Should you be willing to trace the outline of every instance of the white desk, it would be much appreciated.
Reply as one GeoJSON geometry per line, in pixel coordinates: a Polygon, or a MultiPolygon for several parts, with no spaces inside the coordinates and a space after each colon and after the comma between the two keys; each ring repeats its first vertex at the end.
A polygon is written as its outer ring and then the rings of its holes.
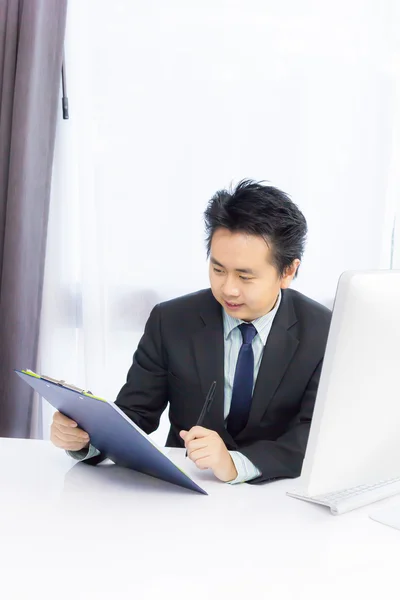
{"type": "MultiPolygon", "coordinates": [[[[203,496],[113,465],[93,467],[77,463],[47,442],[0,439],[0,579],[1,599],[89,600],[127,598],[136,600],[182,598],[188,599],[265,598],[272,600],[328,598],[396,597],[400,594],[399,583],[400,532],[379,524],[368,518],[371,506],[335,518],[323,507],[302,502],[286,496],[284,492],[294,486],[292,481],[282,481],[260,486],[241,485],[231,486],[215,481],[209,473],[199,471],[177,450],[171,451],[209,492],[209,496],[203,496]]],[[[399,496],[378,504],[400,503],[399,496]]]]}

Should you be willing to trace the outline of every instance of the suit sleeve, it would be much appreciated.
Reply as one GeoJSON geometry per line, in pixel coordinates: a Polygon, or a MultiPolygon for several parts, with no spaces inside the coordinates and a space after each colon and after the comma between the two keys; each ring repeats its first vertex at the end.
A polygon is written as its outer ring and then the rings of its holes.
{"type": "Polygon", "coordinates": [[[237,449],[246,457],[261,471],[261,475],[248,483],[254,484],[261,483],[283,478],[294,478],[300,475],[309,434],[311,421],[322,367],[322,359],[310,379],[302,399],[300,410],[284,434],[274,441],[266,440],[260,440],[237,449]]]}
{"type": "Polygon", "coordinates": [[[160,308],[158,304],[152,311],[146,325],[145,330],[134,355],[132,365],[129,370],[126,383],[122,388],[116,400],[116,405],[123,410],[126,415],[148,434],[156,430],[159,424],[160,417],[167,405],[168,399],[166,359],[162,345],[160,308]]]}
{"type": "MultiPolygon", "coordinates": [[[[152,311],[146,324],[144,333],[140,341],[127,376],[127,380],[118,395],[116,403],[132,421],[136,423],[142,430],[149,434],[157,429],[161,415],[167,405],[168,400],[167,381],[167,370],[162,345],[160,308],[158,304],[152,311]]],[[[88,464],[95,465],[103,461],[107,457],[102,453],[87,453],[87,458],[77,457],[77,454],[71,456],[76,459],[81,460],[88,464]]]]}

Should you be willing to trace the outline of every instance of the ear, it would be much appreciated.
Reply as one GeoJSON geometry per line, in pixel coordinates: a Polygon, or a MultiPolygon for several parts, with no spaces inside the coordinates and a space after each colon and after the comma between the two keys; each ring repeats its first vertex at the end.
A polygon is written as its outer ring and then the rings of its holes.
{"type": "Polygon", "coordinates": [[[299,259],[295,259],[290,266],[286,269],[284,274],[281,278],[281,283],[280,285],[281,289],[285,289],[289,287],[296,273],[301,261],[299,259]]]}

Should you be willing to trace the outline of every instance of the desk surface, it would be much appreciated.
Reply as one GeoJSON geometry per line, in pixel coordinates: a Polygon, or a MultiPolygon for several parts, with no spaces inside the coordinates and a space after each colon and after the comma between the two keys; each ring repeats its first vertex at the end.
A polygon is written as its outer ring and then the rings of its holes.
{"type": "MultiPolygon", "coordinates": [[[[209,492],[209,496],[203,496],[110,464],[93,467],[75,462],[48,442],[7,439],[0,440],[0,562],[1,590],[7,590],[7,600],[33,598],[59,600],[127,598],[175,599],[181,596],[190,600],[204,599],[267,598],[272,600],[330,598],[387,597],[398,596],[398,562],[400,554],[400,532],[370,520],[371,506],[340,516],[332,516],[328,509],[287,497],[285,492],[293,487],[293,481],[281,481],[259,486],[242,485],[232,486],[215,481],[209,473],[198,471],[179,450],[171,450],[172,456],[209,492]]],[[[398,497],[375,504],[373,509],[400,502],[398,497]]]]}

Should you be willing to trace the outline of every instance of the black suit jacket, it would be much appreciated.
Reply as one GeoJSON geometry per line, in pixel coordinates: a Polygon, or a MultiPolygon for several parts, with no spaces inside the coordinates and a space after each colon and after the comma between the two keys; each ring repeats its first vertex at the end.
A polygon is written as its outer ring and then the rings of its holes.
{"type": "Polygon", "coordinates": [[[189,429],[196,423],[212,380],[217,382],[216,395],[203,425],[219,433],[229,450],[239,450],[258,467],[262,475],[250,483],[257,483],[278,478],[295,477],[299,475],[304,457],[330,322],[331,313],[328,309],[294,290],[282,290],[282,300],[271,329],[264,351],[256,383],[248,422],[244,430],[233,440],[224,427],[224,346],[222,308],[214,298],[210,289],[159,304],[152,311],[137,349],[125,383],[115,402],[131,419],[147,433],[153,432],[158,426],[161,414],[169,402],[170,429],[166,445],[174,447],[183,447],[183,441],[179,436],[179,430],[189,429]]]}

